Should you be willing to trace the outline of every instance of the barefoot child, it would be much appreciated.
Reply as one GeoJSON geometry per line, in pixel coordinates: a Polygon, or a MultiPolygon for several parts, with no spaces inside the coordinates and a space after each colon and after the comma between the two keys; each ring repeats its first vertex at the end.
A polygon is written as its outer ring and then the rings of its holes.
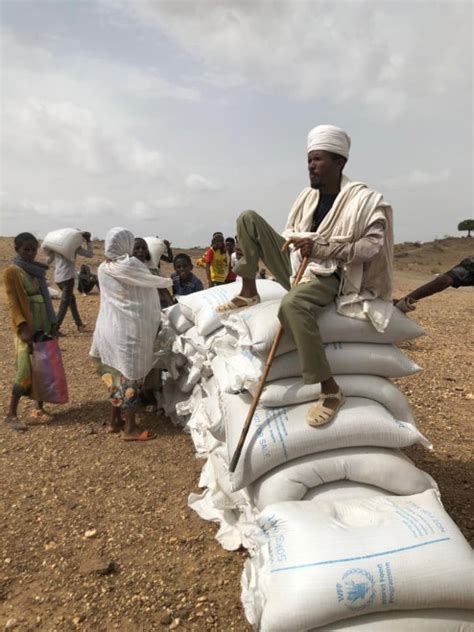
{"type": "MultiPolygon", "coordinates": [[[[21,397],[30,395],[32,386],[32,375],[30,361],[30,352],[33,340],[39,333],[57,335],[57,319],[52,304],[46,281],[47,265],[35,261],[38,249],[38,240],[30,233],[25,232],[16,236],[14,240],[16,255],[9,266],[4,271],[4,281],[15,335],[16,371],[9,408],[5,421],[13,431],[24,431],[28,428],[17,416],[18,405],[21,397]]],[[[44,411],[42,402],[37,401],[30,417],[36,421],[50,421],[51,417],[44,411]]]]}
{"type": "Polygon", "coordinates": [[[141,391],[154,363],[154,344],[160,321],[160,304],[157,289],[171,286],[171,280],[153,275],[144,263],[132,255],[134,244],[133,234],[125,228],[113,228],[107,234],[105,242],[106,261],[100,265],[98,272],[101,295],[101,301],[90,353],[104,382],[109,390],[112,407],[111,433],[123,431],[123,439],[129,441],[144,441],[155,438],[150,430],[141,431],[136,423],[136,412],[142,406],[141,391]]]}

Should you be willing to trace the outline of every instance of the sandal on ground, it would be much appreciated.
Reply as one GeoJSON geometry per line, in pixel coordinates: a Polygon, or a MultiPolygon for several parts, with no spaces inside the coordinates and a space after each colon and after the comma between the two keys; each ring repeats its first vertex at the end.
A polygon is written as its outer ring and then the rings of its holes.
{"type": "Polygon", "coordinates": [[[28,430],[28,428],[25,423],[16,417],[6,417],[5,421],[10,428],[12,430],[16,432],[24,432],[28,430]]]}
{"type": "Polygon", "coordinates": [[[157,435],[150,430],[146,430],[136,435],[123,435],[123,440],[126,441],[147,441],[151,440],[156,439],[157,435]]]}
{"type": "Polygon", "coordinates": [[[54,417],[45,411],[41,409],[34,409],[30,412],[29,419],[30,421],[38,423],[48,423],[54,420],[54,417]]]}
{"type": "Polygon", "coordinates": [[[340,389],[337,393],[322,393],[316,402],[311,405],[306,414],[306,422],[312,427],[317,427],[322,426],[330,422],[335,416],[345,401],[345,397],[340,389]],[[324,405],[327,400],[336,400],[338,405],[333,409],[324,405]]]}
{"type": "Polygon", "coordinates": [[[260,303],[260,298],[258,295],[251,297],[245,297],[237,295],[228,302],[218,306],[214,309],[218,313],[223,314],[252,306],[260,303]]]}
{"type": "Polygon", "coordinates": [[[79,333],[83,333],[87,332],[87,325],[83,324],[77,327],[77,329],[79,333]]]}

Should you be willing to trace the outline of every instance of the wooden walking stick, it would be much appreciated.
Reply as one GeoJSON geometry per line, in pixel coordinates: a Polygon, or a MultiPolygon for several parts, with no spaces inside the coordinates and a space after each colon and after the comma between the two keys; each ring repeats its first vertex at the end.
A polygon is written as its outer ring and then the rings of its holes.
{"type": "MultiPolygon", "coordinates": [[[[257,390],[255,394],[244,424],[238,443],[229,466],[229,470],[232,474],[234,472],[238,463],[255,411],[257,407],[264,387],[280,341],[283,334],[283,327],[280,323],[280,325],[274,339],[269,353],[266,362],[265,366],[258,384],[257,390]]],[[[294,281],[293,288],[299,283],[304,273],[308,263],[309,257],[304,257],[301,263],[294,281]]],[[[283,246],[282,250],[286,250],[290,242],[286,242],[283,246]]]]}

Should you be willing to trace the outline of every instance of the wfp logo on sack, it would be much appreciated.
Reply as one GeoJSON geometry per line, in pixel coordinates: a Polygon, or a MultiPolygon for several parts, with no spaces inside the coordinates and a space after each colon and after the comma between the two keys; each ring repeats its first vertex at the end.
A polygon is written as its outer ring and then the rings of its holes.
{"type": "Polygon", "coordinates": [[[373,604],[376,595],[374,579],[370,573],[360,568],[355,568],[345,572],[341,579],[341,582],[336,584],[338,602],[343,603],[349,610],[363,610],[373,604]]]}

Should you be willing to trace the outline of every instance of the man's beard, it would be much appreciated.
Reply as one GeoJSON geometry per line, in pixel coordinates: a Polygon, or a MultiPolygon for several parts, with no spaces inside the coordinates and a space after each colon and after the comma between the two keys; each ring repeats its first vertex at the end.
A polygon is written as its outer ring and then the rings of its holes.
{"type": "Polygon", "coordinates": [[[316,189],[320,189],[321,185],[321,180],[316,176],[310,176],[310,182],[311,188],[316,189]]]}

